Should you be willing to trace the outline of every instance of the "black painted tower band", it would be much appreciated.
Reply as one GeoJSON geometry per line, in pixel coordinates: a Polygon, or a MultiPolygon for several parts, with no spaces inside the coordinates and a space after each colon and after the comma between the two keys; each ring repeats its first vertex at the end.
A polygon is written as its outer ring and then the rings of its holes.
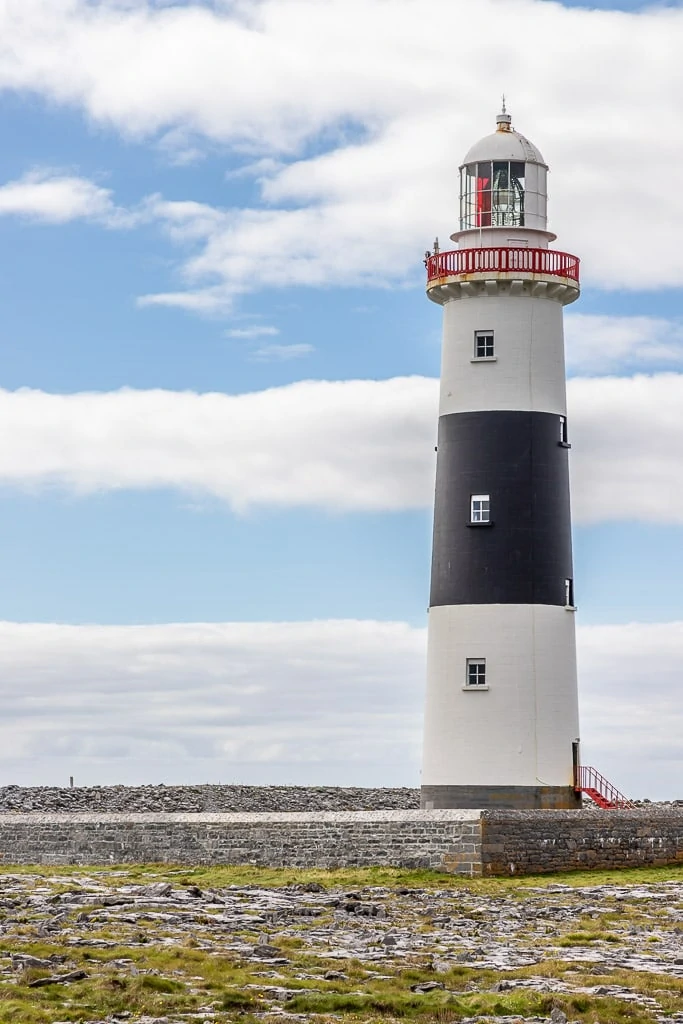
{"type": "Polygon", "coordinates": [[[458,412],[440,417],[439,425],[430,605],[515,604],[566,605],[567,599],[566,581],[573,577],[572,562],[568,453],[562,438],[560,415],[526,411],[458,412]],[[490,494],[490,524],[470,523],[470,501],[473,494],[490,494]]]}

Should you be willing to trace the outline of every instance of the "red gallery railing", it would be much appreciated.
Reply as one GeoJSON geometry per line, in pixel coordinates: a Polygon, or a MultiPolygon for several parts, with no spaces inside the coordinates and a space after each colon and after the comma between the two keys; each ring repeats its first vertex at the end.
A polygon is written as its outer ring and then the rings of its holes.
{"type": "Polygon", "coordinates": [[[600,807],[604,809],[627,809],[635,806],[622,793],[599,772],[595,768],[588,766],[578,766],[575,770],[575,780],[574,787],[576,791],[585,793],[600,807]]]}
{"type": "Polygon", "coordinates": [[[547,249],[520,247],[489,247],[456,250],[434,254],[426,259],[427,275],[428,283],[439,278],[481,273],[489,271],[505,273],[517,271],[527,273],[534,273],[565,278],[579,283],[579,258],[567,253],[547,249]]]}

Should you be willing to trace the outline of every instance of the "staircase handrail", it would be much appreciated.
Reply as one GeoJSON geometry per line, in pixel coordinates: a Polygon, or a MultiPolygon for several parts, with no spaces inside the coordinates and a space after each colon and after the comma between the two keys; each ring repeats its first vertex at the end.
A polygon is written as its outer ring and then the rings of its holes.
{"type": "Polygon", "coordinates": [[[594,789],[604,797],[617,809],[626,809],[633,808],[634,804],[599,772],[596,768],[591,766],[579,765],[575,773],[575,790],[580,791],[594,789]]]}

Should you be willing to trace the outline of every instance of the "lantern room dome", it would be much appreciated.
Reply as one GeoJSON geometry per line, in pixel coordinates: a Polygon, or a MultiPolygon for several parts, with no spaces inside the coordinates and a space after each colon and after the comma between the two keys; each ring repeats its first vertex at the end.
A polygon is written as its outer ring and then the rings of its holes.
{"type": "Polygon", "coordinates": [[[501,115],[498,119],[498,129],[493,133],[481,139],[470,148],[463,160],[463,165],[481,161],[519,161],[547,166],[539,150],[525,137],[511,127],[508,120],[501,119],[506,115],[501,115]]]}

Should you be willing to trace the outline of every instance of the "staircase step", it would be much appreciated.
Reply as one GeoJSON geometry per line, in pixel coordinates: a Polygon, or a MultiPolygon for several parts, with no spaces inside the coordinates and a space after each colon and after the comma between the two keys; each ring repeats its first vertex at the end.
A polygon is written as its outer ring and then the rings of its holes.
{"type": "Polygon", "coordinates": [[[587,787],[582,790],[584,791],[596,805],[603,809],[614,809],[615,805],[605,797],[597,790],[592,788],[587,787]]]}

